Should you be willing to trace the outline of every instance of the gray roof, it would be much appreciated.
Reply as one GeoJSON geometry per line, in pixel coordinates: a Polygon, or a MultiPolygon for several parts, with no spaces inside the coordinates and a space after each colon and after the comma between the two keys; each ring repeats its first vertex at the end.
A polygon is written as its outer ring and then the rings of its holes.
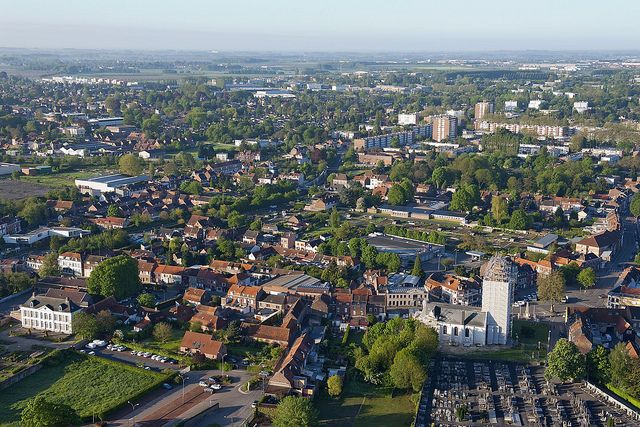
{"type": "Polygon", "coordinates": [[[60,312],[72,313],[81,309],[81,308],[67,298],[62,298],[50,297],[43,295],[34,295],[21,305],[21,307],[38,309],[46,306],[53,311],[60,312]]]}
{"type": "Polygon", "coordinates": [[[321,281],[318,279],[305,274],[299,275],[285,275],[277,277],[267,282],[262,286],[266,287],[273,286],[283,287],[287,289],[294,289],[300,287],[312,287],[320,285],[321,281]]]}
{"type": "Polygon", "coordinates": [[[542,237],[535,242],[534,242],[533,246],[541,248],[545,248],[550,245],[554,242],[557,241],[559,236],[556,234],[550,233],[542,237]]]}
{"type": "Polygon", "coordinates": [[[439,319],[447,323],[460,325],[484,327],[486,324],[486,312],[482,312],[480,307],[464,306],[451,304],[431,303],[426,303],[425,305],[427,313],[433,313],[434,308],[438,307],[440,311],[439,319]]]}

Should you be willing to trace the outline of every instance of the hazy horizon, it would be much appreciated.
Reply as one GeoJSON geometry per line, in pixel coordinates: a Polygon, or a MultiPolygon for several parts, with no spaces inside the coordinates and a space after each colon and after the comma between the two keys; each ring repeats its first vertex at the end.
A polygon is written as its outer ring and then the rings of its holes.
{"type": "Polygon", "coordinates": [[[603,14],[601,3],[594,0],[560,2],[544,0],[528,5],[501,0],[457,4],[453,7],[448,3],[412,0],[394,4],[377,0],[342,2],[331,0],[316,4],[281,0],[268,3],[246,0],[240,8],[231,3],[215,4],[201,0],[185,2],[140,0],[135,2],[113,0],[106,5],[95,2],[75,0],[45,2],[24,0],[4,9],[0,22],[0,44],[7,48],[48,49],[155,50],[249,52],[444,52],[557,51],[637,51],[640,40],[635,21],[640,12],[640,2],[609,1],[603,14]]]}

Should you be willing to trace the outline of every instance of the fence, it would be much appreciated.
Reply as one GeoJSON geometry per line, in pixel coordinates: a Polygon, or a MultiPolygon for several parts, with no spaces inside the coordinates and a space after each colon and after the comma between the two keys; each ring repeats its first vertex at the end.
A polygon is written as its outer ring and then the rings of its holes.
{"type": "Polygon", "coordinates": [[[604,400],[610,404],[622,410],[631,418],[635,420],[640,421],[640,413],[621,399],[589,382],[585,380],[585,385],[588,390],[596,394],[604,400]]]}

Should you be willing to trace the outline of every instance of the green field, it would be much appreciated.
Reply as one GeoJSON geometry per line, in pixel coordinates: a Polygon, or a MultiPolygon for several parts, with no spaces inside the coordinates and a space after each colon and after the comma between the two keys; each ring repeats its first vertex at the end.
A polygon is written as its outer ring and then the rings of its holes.
{"type": "Polygon", "coordinates": [[[512,337],[517,337],[520,343],[526,346],[537,346],[539,342],[545,349],[548,340],[549,326],[545,323],[522,320],[514,320],[512,326],[512,337]]]}
{"type": "Polygon", "coordinates": [[[347,381],[343,394],[340,398],[334,399],[325,395],[316,399],[316,405],[320,413],[320,425],[327,426],[353,426],[357,427],[372,426],[409,426],[413,422],[416,410],[417,394],[401,393],[394,394],[392,388],[378,387],[352,379],[347,381]]]}
{"type": "Polygon", "coordinates": [[[75,186],[74,179],[83,179],[92,177],[98,175],[102,172],[98,167],[97,169],[62,173],[54,173],[46,175],[32,176],[24,176],[20,178],[21,181],[35,183],[52,188],[60,188],[68,186],[75,186]]]}
{"type": "Polygon", "coordinates": [[[160,384],[168,378],[165,374],[143,370],[132,366],[96,357],[85,356],[77,353],[64,352],[55,362],[49,363],[41,370],[4,390],[0,394],[0,426],[18,426],[21,412],[28,400],[38,394],[43,394],[49,400],[69,405],[82,417],[90,417],[94,415],[105,414],[160,384]]]}

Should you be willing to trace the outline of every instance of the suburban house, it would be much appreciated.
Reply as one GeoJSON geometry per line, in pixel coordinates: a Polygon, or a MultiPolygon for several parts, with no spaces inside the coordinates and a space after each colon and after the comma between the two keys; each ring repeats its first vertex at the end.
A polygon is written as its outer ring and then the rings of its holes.
{"type": "Polygon", "coordinates": [[[207,359],[218,360],[227,354],[226,346],[222,342],[214,340],[212,336],[207,334],[189,331],[186,331],[180,345],[180,352],[191,354],[203,354],[207,359]]]}
{"type": "Polygon", "coordinates": [[[181,284],[182,282],[182,274],[185,269],[182,267],[178,266],[162,265],[158,265],[154,273],[155,273],[156,280],[160,283],[172,285],[181,284]]]}
{"type": "Polygon", "coordinates": [[[198,311],[191,317],[190,321],[192,325],[196,324],[200,324],[200,329],[204,332],[211,332],[216,331],[222,329],[226,326],[226,322],[224,319],[217,315],[215,311],[198,311]]]}
{"type": "Polygon", "coordinates": [[[262,325],[242,324],[242,328],[245,334],[249,339],[270,344],[277,344],[283,347],[287,347],[290,342],[292,333],[290,329],[285,327],[272,326],[261,324],[262,325]]]}
{"type": "Polygon", "coordinates": [[[226,295],[222,302],[222,306],[247,312],[256,311],[258,305],[258,301],[264,293],[261,286],[243,286],[234,284],[229,289],[226,295]]]}
{"type": "Polygon", "coordinates": [[[96,218],[92,220],[97,226],[106,229],[121,229],[126,228],[129,224],[128,218],[112,217],[108,216],[103,218],[96,218]]]}
{"type": "Polygon", "coordinates": [[[203,289],[194,288],[190,287],[184,292],[183,300],[195,305],[203,304],[206,300],[207,296],[207,291],[203,289]]]}
{"type": "Polygon", "coordinates": [[[310,378],[310,373],[305,372],[308,360],[315,361],[316,354],[314,350],[314,343],[309,334],[304,334],[297,338],[285,356],[279,360],[274,370],[273,376],[269,379],[267,393],[282,396],[291,395],[295,395],[308,397],[312,396],[315,390],[315,378],[310,378]]]}

